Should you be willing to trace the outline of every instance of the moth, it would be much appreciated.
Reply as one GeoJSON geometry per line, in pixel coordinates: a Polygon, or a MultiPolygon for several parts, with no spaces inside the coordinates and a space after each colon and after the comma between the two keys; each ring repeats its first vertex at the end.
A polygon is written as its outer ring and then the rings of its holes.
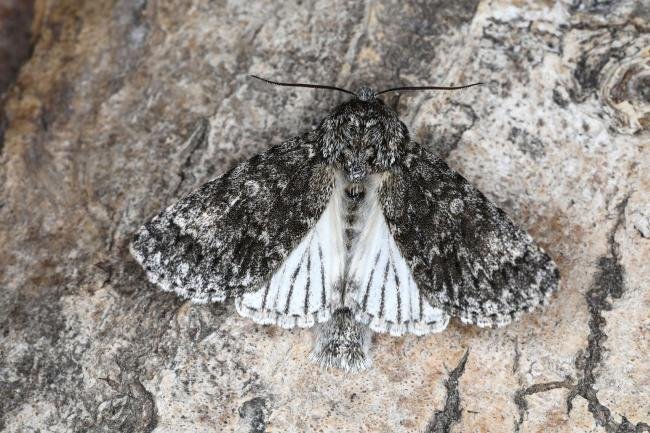
{"type": "Polygon", "coordinates": [[[546,300],[558,286],[559,273],[552,259],[499,208],[437,156],[412,140],[406,126],[378,96],[394,90],[453,89],[468,87],[400,87],[377,92],[365,86],[356,93],[332,86],[282,83],[255,77],[273,84],[332,89],[352,94],[352,98],[334,109],[317,128],[275,146],[238,165],[161,212],[139,230],[129,248],[150,279],[161,288],[198,303],[233,301],[239,314],[261,324],[292,328],[315,328],[315,345],[309,357],[324,366],[359,372],[371,366],[369,351],[372,333],[425,335],[444,331],[453,315],[465,323],[482,327],[503,326],[546,300]]]}

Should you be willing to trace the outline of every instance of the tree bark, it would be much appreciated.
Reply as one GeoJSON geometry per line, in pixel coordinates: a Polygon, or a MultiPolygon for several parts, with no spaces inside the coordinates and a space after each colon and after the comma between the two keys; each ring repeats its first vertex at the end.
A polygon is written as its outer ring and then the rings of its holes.
{"type": "Polygon", "coordinates": [[[34,6],[33,49],[6,96],[6,127],[0,162],[0,431],[133,432],[219,431],[254,432],[594,431],[617,432],[650,431],[650,289],[650,5],[649,1],[364,1],[227,2],[219,0],[37,0],[34,6]],[[459,85],[481,80],[485,85],[456,92],[408,92],[388,98],[417,141],[435,150],[531,233],[559,265],[563,284],[549,305],[502,329],[477,329],[453,321],[446,331],[424,338],[375,336],[372,369],[356,376],[321,370],[306,359],[312,344],[310,331],[289,331],[257,325],[238,316],[231,305],[193,305],[154,288],[128,253],[128,243],[137,228],[161,209],[248,157],[313,127],[346,96],[337,92],[275,87],[247,79],[247,73],[279,80],[322,83],[355,89],[366,83],[378,89],[400,85],[459,85]]]}

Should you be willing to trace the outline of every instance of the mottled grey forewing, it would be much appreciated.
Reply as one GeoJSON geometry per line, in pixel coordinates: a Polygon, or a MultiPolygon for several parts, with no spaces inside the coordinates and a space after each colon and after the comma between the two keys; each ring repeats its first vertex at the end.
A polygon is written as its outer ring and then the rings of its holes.
{"type": "Polygon", "coordinates": [[[300,137],[273,147],[243,163],[218,178],[207,183],[194,192],[163,211],[140,229],[131,245],[131,251],[147,272],[151,280],[163,288],[199,302],[218,301],[258,287],[277,269],[295,246],[316,222],[327,205],[333,186],[333,175],[312,144],[300,137]]]}
{"type": "Polygon", "coordinates": [[[529,310],[545,300],[558,285],[559,274],[554,263],[544,251],[533,242],[530,236],[515,225],[512,220],[458,173],[450,169],[445,162],[415,143],[410,143],[404,157],[387,178],[380,189],[380,198],[390,230],[410,266],[419,289],[434,306],[439,306],[460,317],[463,322],[486,326],[507,324],[523,310],[529,310]]]}

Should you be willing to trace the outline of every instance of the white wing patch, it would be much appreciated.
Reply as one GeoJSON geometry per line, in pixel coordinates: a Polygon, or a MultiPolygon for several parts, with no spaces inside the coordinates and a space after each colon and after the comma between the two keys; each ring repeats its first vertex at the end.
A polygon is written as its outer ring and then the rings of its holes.
{"type": "Polygon", "coordinates": [[[256,291],[243,294],[236,299],[235,305],[239,314],[261,324],[275,324],[284,328],[307,327],[330,320],[330,303],[335,286],[339,283],[344,272],[346,255],[341,214],[341,194],[336,188],[328,205],[317,223],[294,250],[271,278],[269,282],[256,291]]]}
{"type": "Polygon", "coordinates": [[[414,280],[410,269],[391,234],[384,217],[377,195],[378,182],[375,180],[369,184],[364,212],[358,222],[361,233],[353,249],[348,276],[349,281],[353,281],[355,290],[350,294],[354,305],[356,319],[367,324],[375,332],[387,332],[397,337],[407,332],[417,335],[439,332],[447,327],[450,317],[442,310],[431,306],[422,296],[414,280]]]}

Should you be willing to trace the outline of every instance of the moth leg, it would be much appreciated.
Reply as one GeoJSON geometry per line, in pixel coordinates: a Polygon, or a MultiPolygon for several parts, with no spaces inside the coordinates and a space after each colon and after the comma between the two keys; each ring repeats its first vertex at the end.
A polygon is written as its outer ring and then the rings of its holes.
{"type": "Polygon", "coordinates": [[[310,355],[310,359],[324,367],[336,367],[349,372],[358,372],[368,369],[372,363],[369,353],[372,331],[364,324],[357,322],[351,309],[347,307],[341,307],[334,311],[330,320],[322,324],[317,325],[314,329],[316,341],[313,349],[310,355]]]}

